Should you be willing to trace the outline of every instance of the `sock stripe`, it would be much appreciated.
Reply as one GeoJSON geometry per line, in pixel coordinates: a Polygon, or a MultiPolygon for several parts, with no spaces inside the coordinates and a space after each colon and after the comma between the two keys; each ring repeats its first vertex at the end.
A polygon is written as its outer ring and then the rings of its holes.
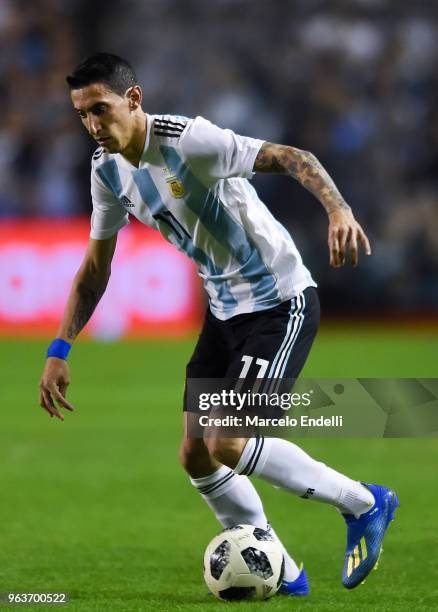
{"type": "Polygon", "coordinates": [[[202,491],[210,489],[211,487],[221,483],[222,481],[230,475],[231,471],[230,469],[229,471],[218,479],[205,485],[200,485],[202,486],[197,487],[199,491],[203,492],[202,491]]]}
{"type": "Polygon", "coordinates": [[[221,487],[235,476],[235,473],[232,471],[228,476],[221,481],[222,482],[217,483],[206,491],[200,491],[202,495],[205,495],[210,494],[214,491],[221,487]]]}
{"type": "Polygon", "coordinates": [[[253,459],[255,456],[260,443],[260,436],[256,435],[255,439],[254,437],[255,442],[255,446],[252,453],[250,458],[244,468],[240,473],[243,475],[247,475],[247,473],[249,469],[253,459]]]}
{"type": "Polygon", "coordinates": [[[197,487],[198,491],[202,494],[205,495],[210,493],[215,490],[233,477],[235,474],[233,470],[230,470],[227,474],[218,480],[208,485],[206,485],[202,487],[197,487]]]}
{"type": "Polygon", "coordinates": [[[259,449],[257,455],[254,460],[252,467],[250,469],[247,474],[249,476],[254,472],[254,468],[255,469],[263,449],[264,443],[264,437],[262,436],[260,436],[260,444],[259,449]]]}

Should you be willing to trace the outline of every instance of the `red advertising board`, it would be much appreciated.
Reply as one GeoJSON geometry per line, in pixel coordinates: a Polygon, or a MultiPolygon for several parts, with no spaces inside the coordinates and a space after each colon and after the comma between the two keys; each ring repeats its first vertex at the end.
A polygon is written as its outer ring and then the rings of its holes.
{"type": "MultiPolygon", "coordinates": [[[[103,338],[131,337],[186,334],[196,328],[199,323],[202,300],[200,282],[193,264],[155,231],[143,225],[133,223],[120,231],[109,284],[105,293],[84,333],[103,338]]],[[[53,335],[56,331],[73,278],[82,260],[88,240],[89,219],[53,220],[51,218],[0,222],[0,335],[53,335]]]]}

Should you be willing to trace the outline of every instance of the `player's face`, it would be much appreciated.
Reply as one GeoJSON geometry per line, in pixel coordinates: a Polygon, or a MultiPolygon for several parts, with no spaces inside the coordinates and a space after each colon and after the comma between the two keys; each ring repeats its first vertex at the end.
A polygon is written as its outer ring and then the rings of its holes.
{"type": "Polygon", "coordinates": [[[131,100],[129,94],[131,90],[127,91],[123,97],[107,88],[104,84],[96,83],[83,88],[71,91],[71,98],[75,109],[81,118],[83,125],[94,139],[110,153],[118,153],[127,148],[133,137],[135,125],[130,104],[131,100]]]}

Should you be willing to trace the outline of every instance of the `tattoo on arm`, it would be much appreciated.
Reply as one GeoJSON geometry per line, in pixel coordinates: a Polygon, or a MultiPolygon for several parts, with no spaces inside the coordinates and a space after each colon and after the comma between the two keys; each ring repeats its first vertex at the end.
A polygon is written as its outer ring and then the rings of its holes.
{"type": "Polygon", "coordinates": [[[259,172],[285,174],[296,179],[320,201],[329,215],[338,210],[351,210],[343,198],[330,176],[318,160],[312,153],[288,146],[265,142],[258,153],[254,166],[254,171],[259,172]]]}
{"type": "Polygon", "coordinates": [[[67,333],[68,338],[73,340],[87,323],[95,309],[101,297],[103,292],[99,292],[93,289],[88,288],[84,284],[80,283],[77,290],[79,297],[71,323],[68,328],[67,333]]]}

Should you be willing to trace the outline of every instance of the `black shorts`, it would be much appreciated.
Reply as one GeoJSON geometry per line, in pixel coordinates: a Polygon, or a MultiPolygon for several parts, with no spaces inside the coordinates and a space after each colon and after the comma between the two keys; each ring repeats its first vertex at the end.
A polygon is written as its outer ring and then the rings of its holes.
{"type": "MultiPolygon", "coordinates": [[[[186,379],[242,379],[253,380],[262,378],[271,379],[296,379],[303,367],[318,329],[320,314],[319,300],[315,287],[308,287],[296,297],[282,303],[274,308],[253,313],[241,314],[224,321],[217,319],[208,309],[202,330],[193,354],[186,368],[186,379]]],[[[184,410],[191,409],[186,406],[188,393],[184,393],[184,410]]]]}

